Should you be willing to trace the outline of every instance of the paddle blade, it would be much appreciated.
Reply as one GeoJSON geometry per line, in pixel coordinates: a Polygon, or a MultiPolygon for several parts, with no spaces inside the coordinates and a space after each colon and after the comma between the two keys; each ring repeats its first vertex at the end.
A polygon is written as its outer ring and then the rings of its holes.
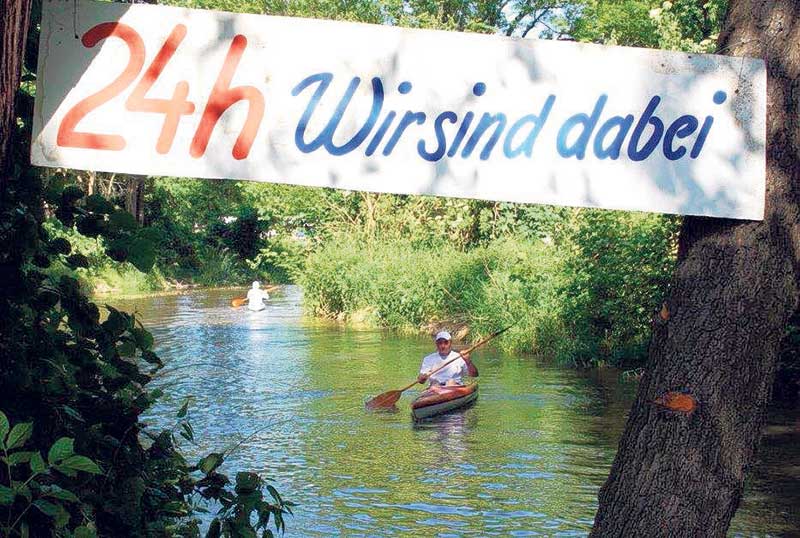
{"type": "Polygon", "coordinates": [[[244,305],[246,301],[246,298],[240,298],[234,298],[231,302],[231,306],[235,308],[240,307],[244,305]]]}
{"type": "Polygon", "coordinates": [[[374,410],[389,409],[393,408],[402,395],[402,391],[398,390],[393,390],[381,394],[370,400],[365,405],[367,410],[374,410]]]}

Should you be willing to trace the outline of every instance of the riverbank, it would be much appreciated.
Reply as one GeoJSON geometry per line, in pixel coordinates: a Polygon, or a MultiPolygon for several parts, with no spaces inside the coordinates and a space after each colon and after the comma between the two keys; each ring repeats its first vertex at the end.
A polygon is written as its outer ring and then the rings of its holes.
{"type": "Polygon", "coordinates": [[[299,282],[303,287],[305,307],[314,315],[367,326],[389,328],[402,333],[431,333],[445,326],[473,340],[514,324],[500,344],[505,351],[524,352],[571,365],[635,365],[644,358],[651,320],[665,290],[673,260],[671,237],[663,219],[638,215],[615,217],[614,223],[599,213],[596,218],[584,219],[561,241],[506,237],[464,251],[449,245],[421,246],[408,241],[364,241],[344,235],[329,241],[309,255],[299,282]],[[617,238],[610,249],[612,231],[617,238]]]}
{"type": "MultiPolygon", "coordinates": [[[[175,244],[174,238],[162,234],[156,245],[155,262],[149,272],[142,272],[129,262],[120,262],[110,257],[102,238],[85,236],[73,227],[65,226],[55,219],[50,219],[43,224],[50,238],[66,240],[70,244],[72,252],[83,260],[80,265],[70,265],[63,259],[54,261],[45,271],[56,280],[65,275],[77,279],[85,295],[96,296],[118,295],[129,296],[177,292],[193,289],[244,286],[255,280],[285,283],[290,279],[289,272],[282,268],[278,271],[276,263],[243,259],[235,252],[223,246],[198,243],[194,246],[187,243],[175,244]]],[[[295,254],[289,258],[299,257],[295,254]]]]}
{"type": "Polygon", "coordinates": [[[178,285],[167,288],[150,292],[126,293],[122,293],[117,290],[99,291],[95,290],[90,296],[92,300],[100,300],[110,298],[125,300],[129,300],[156,297],[164,297],[181,295],[193,292],[204,291],[209,291],[240,290],[237,296],[246,294],[248,287],[243,285],[217,286],[207,286],[188,284],[174,283],[178,285]]]}

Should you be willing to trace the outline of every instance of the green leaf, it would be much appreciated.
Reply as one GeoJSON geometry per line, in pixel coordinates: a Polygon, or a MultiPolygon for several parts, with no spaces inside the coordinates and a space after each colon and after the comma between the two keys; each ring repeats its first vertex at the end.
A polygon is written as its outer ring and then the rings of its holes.
{"type": "Polygon", "coordinates": [[[157,246],[162,240],[163,236],[160,230],[156,228],[152,227],[143,227],[138,230],[137,234],[137,238],[148,241],[152,243],[157,246]]]}
{"type": "Polygon", "coordinates": [[[57,516],[58,509],[56,505],[47,501],[40,499],[38,499],[32,503],[36,507],[46,515],[53,517],[57,516]]]}
{"type": "Polygon", "coordinates": [[[31,471],[35,474],[41,473],[45,471],[47,467],[40,453],[38,452],[34,452],[31,457],[30,462],[31,471]]]}
{"type": "Polygon", "coordinates": [[[261,484],[261,480],[256,473],[248,472],[238,472],[236,476],[236,484],[235,488],[236,492],[240,494],[254,491],[259,488],[261,484]]]}
{"type": "Polygon", "coordinates": [[[10,450],[23,445],[31,436],[33,428],[33,422],[29,422],[27,423],[21,423],[14,426],[8,436],[7,441],[7,449],[10,450]]]}
{"type": "Polygon", "coordinates": [[[69,254],[72,250],[72,246],[69,241],[68,241],[62,237],[57,237],[48,243],[47,244],[47,250],[53,254],[69,254]]]}
{"type": "Polygon", "coordinates": [[[13,489],[7,487],[0,484],[0,505],[11,505],[13,502],[15,497],[15,493],[13,489]]]}
{"type": "Polygon", "coordinates": [[[138,225],[134,216],[125,210],[117,210],[110,215],[109,220],[109,228],[113,233],[124,232],[132,232],[137,229],[138,225]]]}
{"type": "Polygon", "coordinates": [[[73,408],[65,405],[61,407],[65,413],[74,419],[80,422],[85,422],[85,420],[79,412],[73,408]]]}
{"type": "Polygon", "coordinates": [[[250,521],[243,518],[238,518],[229,523],[233,532],[231,534],[239,538],[257,538],[255,531],[252,527],[250,521]]]}
{"type": "Polygon", "coordinates": [[[205,538],[221,538],[221,523],[218,518],[214,518],[211,523],[208,531],[205,538]]]}
{"type": "Polygon", "coordinates": [[[147,238],[141,237],[136,237],[129,243],[127,260],[136,267],[139,271],[146,272],[150,271],[154,264],[156,259],[156,244],[147,238]]]}
{"type": "Polygon", "coordinates": [[[66,264],[73,269],[82,268],[89,268],[89,261],[87,257],[79,253],[68,256],[65,260],[66,264]]]}
{"type": "Polygon", "coordinates": [[[60,488],[59,486],[53,485],[47,493],[47,496],[57,499],[72,502],[78,502],[79,500],[77,496],[72,492],[68,490],[60,488]]]}
{"type": "Polygon", "coordinates": [[[76,226],[79,233],[85,236],[95,238],[99,236],[107,229],[108,225],[103,216],[99,215],[86,214],[77,219],[76,226]]]}
{"type": "Polygon", "coordinates": [[[7,416],[0,410],[0,446],[5,446],[5,440],[10,428],[10,425],[7,416]]]}
{"type": "Polygon", "coordinates": [[[87,210],[92,212],[106,214],[112,213],[115,209],[113,204],[107,200],[102,195],[96,194],[92,194],[86,198],[85,202],[87,210]]]}
{"type": "Polygon", "coordinates": [[[56,505],[55,524],[56,528],[63,528],[69,523],[70,515],[67,511],[60,503],[56,505]]]}
{"type": "Polygon", "coordinates": [[[127,238],[118,238],[108,242],[106,249],[106,254],[112,259],[118,262],[124,262],[128,256],[128,242],[127,238]]]}
{"type": "Polygon", "coordinates": [[[283,505],[283,501],[280,495],[276,489],[271,485],[267,485],[267,489],[270,494],[273,498],[279,505],[283,505]]]}
{"type": "Polygon", "coordinates": [[[62,466],[74,470],[87,472],[93,474],[102,474],[101,470],[94,461],[85,456],[75,455],[64,460],[62,466]]]}
{"type": "Polygon", "coordinates": [[[74,454],[74,439],[66,437],[60,437],[51,447],[48,453],[48,462],[52,465],[60,462],[66,458],[74,454]]]}
{"type": "Polygon", "coordinates": [[[24,482],[16,481],[12,481],[11,484],[12,489],[14,489],[17,495],[20,495],[30,502],[32,499],[32,494],[30,488],[24,482]]]}
{"type": "Polygon", "coordinates": [[[94,529],[87,526],[82,526],[75,529],[74,538],[98,538],[94,529]]]}
{"type": "Polygon", "coordinates": [[[177,501],[171,501],[161,506],[161,510],[168,513],[178,515],[186,515],[187,511],[187,507],[183,502],[177,501]]]}
{"type": "Polygon", "coordinates": [[[131,357],[135,355],[136,351],[136,346],[134,342],[129,341],[125,341],[117,347],[119,354],[123,357],[131,357]]]}
{"type": "Polygon", "coordinates": [[[140,328],[135,328],[131,331],[138,347],[144,351],[149,351],[153,347],[154,341],[152,334],[148,331],[144,329],[140,328]]]}
{"type": "Polygon", "coordinates": [[[75,185],[69,185],[65,187],[61,194],[61,199],[62,203],[67,204],[73,203],[84,196],[83,190],[79,187],[75,185]]]}
{"type": "Polygon", "coordinates": [[[188,407],[190,402],[189,398],[187,398],[179,410],[177,414],[177,418],[182,418],[186,416],[188,409],[188,407]]]}
{"type": "Polygon", "coordinates": [[[108,305],[104,305],[109,311],[109,317],[102,325],[104,329],[116,337],[121,334],[126,330],[132,327],[131,318],[128,314],[119,311],[108,305]]]}
{"type": "Polygon", "coordinates": [[[181,425],[183,431],[179,433],[187,440],[194,443],[194,434],[193,429],[188,422],[183,422],[181,425]]]}
{"type": "Polygon", "coordinates": [[[141,355],[142,359],[151,364],[155,364],[159,366],[163,366],[163,363],[159,357],[151,351],[147,350],[143,351],[141,355]]]}
{"type": "Polygon", "coordinates": [[[208,474],[215,469],[221,465],[224,460],[223,455],[219,453],[212,453],[201,459],[198,465],[200,469],[204,474],[208,474]]]}
{"type": "Polygon", "coordinates": [[[55,465],[54,468],[63,474],[69,477],[73,478],[77,476],[77,472],[73,469],[69,467],[62,463],[62,464],[55,465]]]}
{"type": "Polygon", "coordinates": [[[61,175],[51,177],[47,180],[44,195],[46,201],[52,204],[58,203],[61,193],[64,188],[66,180],[65,176],[61,175]]]}
{"type": "Polygon", "coordinates": [[[25,451],[16,452],[7,457],[2,459],[10,465],[15,465],[26,462],[30,461],[33,452],[25,451]]]}

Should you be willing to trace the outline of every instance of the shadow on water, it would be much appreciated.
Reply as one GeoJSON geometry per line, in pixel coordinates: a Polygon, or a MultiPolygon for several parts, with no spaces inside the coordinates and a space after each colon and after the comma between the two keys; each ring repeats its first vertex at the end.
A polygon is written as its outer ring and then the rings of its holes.
{"type": "MultiPolygon", "coordinates": [[[[153,335],[169,372],[156,382],[169,390],[144,419],[155,428],[170,427],[183,400],[192,395],[190,417],[200,445],[183,447],[190,459],[242,443],[225,463],[225,471],[252,470],[272,478],[283,495],[299,503],[286,536],[585,536],[591,528],[599,489],[607,476],[636,386],[621,381],[620,371],[609,369],[582,371],[542,364],[528,357],[505,355],[488,346],[473,354],[481,373],[480,396],[472,406],[414,424],[409,405],[416,393],[412,388],[402,396],[395,413],[366,413],[364,401],[382,392],[407,385],[416,375],[421,358],[433,349],[429,339],[400,336],[378,330],[357,330],[302,318],[300,289],[289,286],[274,294],[265,311],[254,313],[228,306],[235,291],[219,290],[115,302],[115,306],[138,311],[153,335]]],[[[729,531],[731,536],[791,536],[800,526],[800,435],[797,412],[774,416],[739,510],[729,531]]]]}

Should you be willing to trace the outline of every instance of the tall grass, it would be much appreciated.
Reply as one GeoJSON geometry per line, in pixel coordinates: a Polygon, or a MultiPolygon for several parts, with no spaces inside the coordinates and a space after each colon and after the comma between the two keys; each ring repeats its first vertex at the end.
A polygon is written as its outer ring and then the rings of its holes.
{"type": "Polygon", "coordinates": [[[446,245],[432,250],[416,248],[410,243],[400,241],[364,244],[346,236],[327,243],[309,257],[300,280],[307,306],[314,314],[346,320],[356,319],[401,330],[417,330],[429,324],[468,325],[475,335],[485,335],[508,325],[515,324],[501,343],[508,349],[552,354],[564,333],[556,311],[559,274],[562,263],[555,249],[540,242],[504,240],[464,253],[446,245]]]}
{"type": "Polygon", "coordinates": [[[430,325],[468,326],[474,336],[483,336],[508,325],[515,325],[499,343],[508,350],[531,352],[571,364],[632,364],[645,357],[651,319],[665,292],[674,264],[678,219],[645,214],[588,210],[575,213],[553,245],[538,239],[507,236],[464,252],[448,245],[432,246],[402,240],[364,241],[345,235],[331,239],[310,255],[298,282],[304,286],[306,306],[315,314],[345,320],[356,320],[401,330],[419,330],[430,325]]]}

